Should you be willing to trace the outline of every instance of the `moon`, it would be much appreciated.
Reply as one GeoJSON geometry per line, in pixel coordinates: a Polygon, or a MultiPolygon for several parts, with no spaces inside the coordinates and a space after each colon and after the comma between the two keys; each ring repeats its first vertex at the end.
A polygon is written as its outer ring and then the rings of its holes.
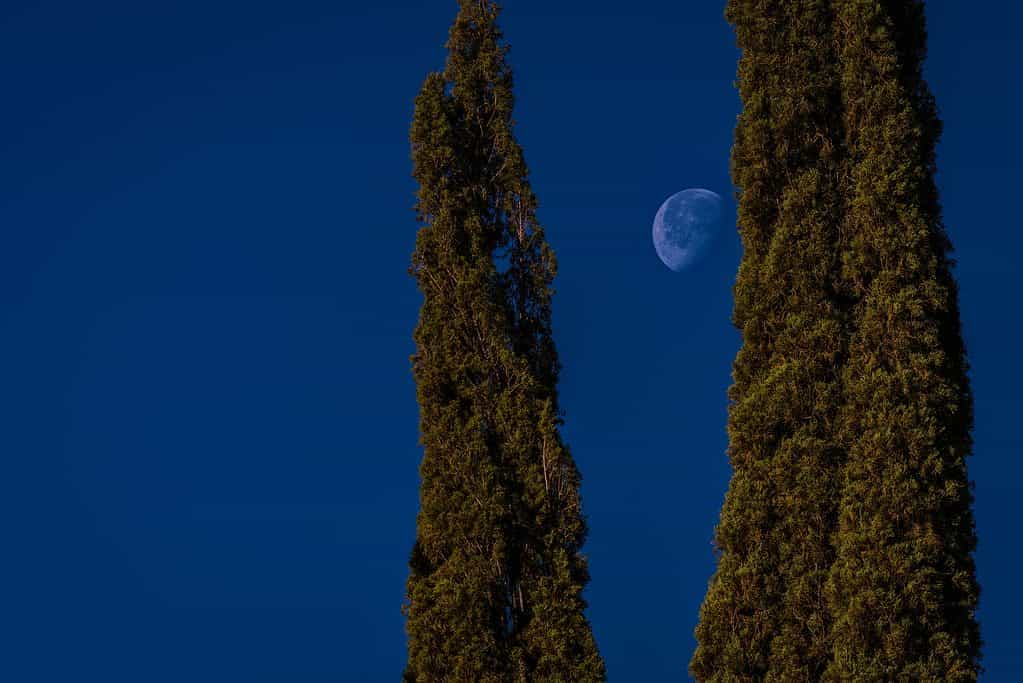
{"type": "Polygon", "coordinates": [[[707,189],[686,189],[668,198],[658,210],[653,225],[653,243],[658,256],[667,267],[676,272],[681,272],[698,262],[708,251],[717,233],[721,212],[722,198],[717,194],[707,189]]]}

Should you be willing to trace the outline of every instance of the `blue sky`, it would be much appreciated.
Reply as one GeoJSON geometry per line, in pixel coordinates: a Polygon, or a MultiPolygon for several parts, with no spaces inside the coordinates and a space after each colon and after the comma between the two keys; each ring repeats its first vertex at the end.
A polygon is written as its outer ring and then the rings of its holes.
{"type": "MultiPolygon", "coordinates": [[[[0,9],[0,159],[0,450],[4,455],[5,562],[2,679],[16,681],[372,682],[396,680],[404,662],[403,589],[417,506],[416,404],[408,364],[420,296],[406,270],[416,231],[406,134],[414,95],[428,70],[440,67],[455,2],[73,2],[7,0],[0,9]]],[[[726,385],[739,338],[730,325],[731,285],[740,254],[727,164],[738,99],[732,84],[737,54],[719,2],[509,1],[503,21],[517,78],[517,118],[545,225],[562,264],[554,308],[568,440],[585,476],[584,501],[590,520],[591,616],[612,682],[684,680],[699,603],[713,568],[711,537],[729,475],[725,452],[726,385]],[[661,266],[650,243],[650,222],[663,199],[686,187],[708,187],[725,197],[723,234],[704,263],[680,275],[661,266]]],[[[1017,75],[1023,7],[999,2],[997,14],[970,3],[930,2],[931,55],[927,71],[946,123],[939,174],[949,231],[957,247],[964,319],[977,396],[976,487],[986,680],[1013,681],[1023,676],[1018,542],[1023,481],[1019,420],[1023,379],[1018,350],[1021,234],[1015,201],[1020,178],[1017,75]]]]}

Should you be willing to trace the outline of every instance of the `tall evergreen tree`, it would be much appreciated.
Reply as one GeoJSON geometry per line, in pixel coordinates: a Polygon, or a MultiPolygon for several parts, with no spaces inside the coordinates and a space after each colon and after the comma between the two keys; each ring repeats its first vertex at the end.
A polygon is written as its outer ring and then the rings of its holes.
{"type": "Polygon", "coordinates": [[[700,681],[816,681],[827,667],[829,615],[822,591],[833,554],[830,537],[838,494],[834,480],[841,459],[832,434],[840,392],[838,367],[843,349],[843,316],[836,286],[839,262],[835,247],[841,213],[838,90],[830,37],[831,3],[808,0],[730,0],[727,10],[742,51],[738,82],[744,107],[737,126],[732,175],[739,190],[739,223],[745,250],[736,283],[734,320],[744,339],[735,362],[729,421],[729,455],[734,471],[715,537],[720,561],[702,608],[691,672],[700,681]]]}
{"type": "Polygon", "coordinates": [[[828,592],[835,617],[833,660],[826,679],[837,681],[912,680],[973,681],[978,677],[980,640],[974,614],[979,594],[972,554],[976,543],[965,459],[971,449],[972,405],[955,288],[934,180],[935,146],[941,128],[935,105],[921,74],[926,38],[921,0],[842,0],[837,3],[846,145],[849,152],[849,198],[845,232],[851,236],[845,255],[844,279],[855,305],[839,440],[848,455],[836,542],[838,557],[832,569],[828,592]]]}
{"type": "Polygon", "coordinates": [[[742,49],[738,80],[744,108],[737,127],[733,163],[744,252],[735,289],[735,322],[744,335],[730,392],[729,453],[734,472],[715,537],[720,561],[702,609],[691,672],[700,681],[793,681],[976,680],[980,638],[974,615],[978,593],[972,557],[975,542],[965,458],[969,451],[972,407],[953,276],[934,181],[934,148],[941,129],[934,103],[921,75],[926,40],[921,0],[730,0],[727,11],[742,49]]]}
{"type": "Polygon", "coordinates": [[[497,19],[499,7],[491,0],[460,0],[460,10],[449,35],[446,70],[428,77],[416,101],[411,134],[414,174],[419,184],[417,211],[421,223],[411,269],[423,294],[413,367],[420,407],[420,431],[424,452],[417,538],[411,554],[406,606],[409,656],[404,678],[411,683],[433,683],[442,681],[587,683],[605,680],[604,668],[586,617],[582,591],[589,578],[581,548],[587,531],[579,500],[580,475],[559,434],[560,421],[556,385],[560,368],[551,333],[551,287],[557,264],[540,225],[523,155],[513,133],[513,81],[497,19]]]}

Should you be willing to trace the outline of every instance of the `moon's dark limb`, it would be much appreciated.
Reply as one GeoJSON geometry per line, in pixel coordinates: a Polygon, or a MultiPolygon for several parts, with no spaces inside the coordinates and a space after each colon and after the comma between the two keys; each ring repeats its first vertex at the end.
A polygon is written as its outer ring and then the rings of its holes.
{"type": "Polygon", "coordinates": [[[656,252],[663,263],[673,271],[681,272],[700,260],[706,253],[716,235],[721,212],[721,197],[714,192],[704,189],[688,189],[674,195],[666,200],[658,211],[653,224],[653,241],[656,252]]]}

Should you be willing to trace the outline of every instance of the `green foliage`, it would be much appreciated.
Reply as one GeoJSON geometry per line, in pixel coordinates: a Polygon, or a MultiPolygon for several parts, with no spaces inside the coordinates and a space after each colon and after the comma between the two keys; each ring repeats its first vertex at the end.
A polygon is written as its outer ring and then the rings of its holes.
{"type": "Polygon", "coordinates": [[[444,73],[429,75],[416,101],[411,133],[414,174],[419,184],[417,211],[421,223],[411,269],[423,294],[413,367],[420,407],[420,428],[423,447],[421,505],[410,565],[406,607],[409,655],[404,680],[419,683],[447,681],[585,683],[605,680],[604,667],[584,613],[583,589],[590,577],[580,550],[587,532],[579,497],[580,474],[560,436],[556,385],[560,368],[551,333],[551,286],[556,270],[555,258],[536,219],[536,204],[522,152],[513,135],[513,83],[493,1],[463,0],[448,40],[449,57],[444,73]]]}
{"type": "Polygon", "coordinates": [[[702,608],[697,634],[699,645],[690,666],[698,680],[818,680],[826,664],[830,618],[822,594],[833,553],[829,536],[835,515],[837,452],[832,429],[840,392],[836,368],[844,345],[842,313],[833,296],[839,265],[834,247],[841,209],[837,187],[838,174],[835,69],[827,29],[831,21],[829,3],[809,2],[752,3],[733,0],[727,8],[743,52],[738,81],[745,107],[736,130],[732,172],[741,191],[739,221],[745,253],[735,287],[735,321],[743,335],[743,346],[735,362],[729,425],[729,454],[734,472],[715,537],[720,563],[702,608]]]}
{"type": "Polygon", "coordinates": [[[838,556],[831,570],[827,593],[835,616],[833,661],[825,678],[835,681],[911,680],[976,681],[979,668],[980,633],[974,617],[979,592],[972,555],[976,543],[965,459],[971,448],[972,401],[960,328],[957,298],[934,182],[935,146],[940,130],[935,105],[920,73],[925,47],[923,7],[919,0],[876,2],[846,0],[837,3],[849,185],[845,233],[852,236],[844,252],[843,281],[855,303],[849,355],[843,375],[846,397],[839,423],[839,442],[848,455],[844,470],[840,522],[835,538],[838,556]]]}
{"type": "Polygon", "coordinates": [[[691,672],[700,681],[791,681],[976,680],[980,636],[973,616],[978,592],[971,553],[975,544],[965,457],[970,449],[971,402],[953,278],[934,183],[934,146],[941,131],[934,104],[920,73],[925,41],[922,2],[911,0],[730,0],[727,11],[742,49],[738,83],[744,107],[737,126],[733,162],[744,254],[736,282],[734,320],[743,337],[730,392],[729,455],[734,471],[715,535],[720,560],[701,611],[691,672]]]}

